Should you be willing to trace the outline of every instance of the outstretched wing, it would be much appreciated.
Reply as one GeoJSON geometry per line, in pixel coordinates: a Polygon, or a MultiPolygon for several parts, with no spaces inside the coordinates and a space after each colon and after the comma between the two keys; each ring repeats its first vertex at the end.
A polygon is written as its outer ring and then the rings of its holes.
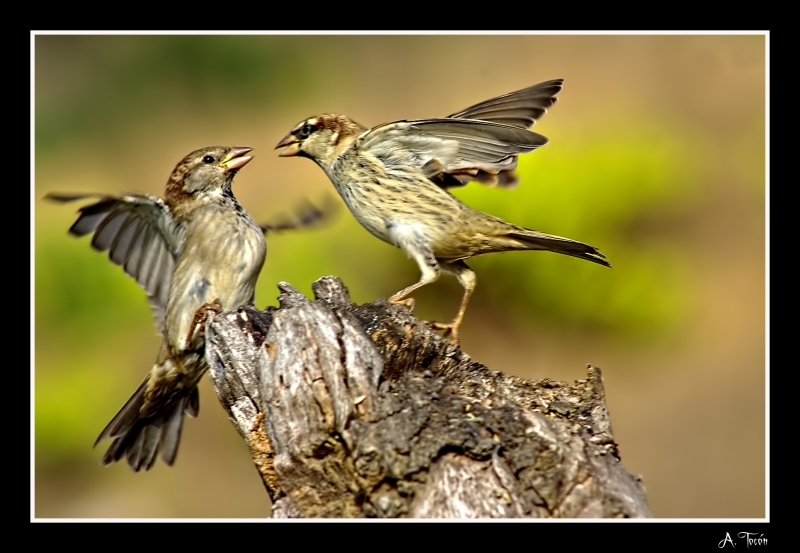
{"type": "Polygon", "coordinates": [[[109,259],[114,263],[122,266],[126,273],[134,278],[147,292],[158,328],[163,332],[166,302],[174,267],[182,249],[185,233],[183,224],[174,220],[164,202],[156,197],[140,194],[130,194],[117,197],[94,194],[51,194],[45,198],[63,203],[88,198],[100,198],[97,202],[81,208],[77,219],[70,229],[71,234],[78,236],[94,233],[91,244],[98,251],[109,251],[109,259]]]}
{"type": "Polygon", "coordinates": [[[447,117],[452,118],[475,119],[530,129],[540,117],[544,115],[549,107],[555,104],[558,99],[554,96],[562,90],[563,79],[556,79],[541,83],[482,102],[447,117]]]}
{"type": "Polygon", "coordinates": [[[331,215],[338,209],[332,200],[332,197],[328,197],[321,208],[306,199],[296,207],[291,215],[287,214],[283,214],[277,217],[259,225],[264,233],[299,229],[316,225],[330,219],[331,215]]]}
{"type": "Polygon", "coordinates": [[[422,171],[429,179],[445,188],[464,185],[473,179],[491,186],[513,187],[518,181],[514,173],[518,154],[529,152],[547,143],[547,138],[523,128],[487,121],[454,118],[395,122],[376,127],[359,137],[358,147],[381,160],[387,168],[409,164],[422,171]]]}

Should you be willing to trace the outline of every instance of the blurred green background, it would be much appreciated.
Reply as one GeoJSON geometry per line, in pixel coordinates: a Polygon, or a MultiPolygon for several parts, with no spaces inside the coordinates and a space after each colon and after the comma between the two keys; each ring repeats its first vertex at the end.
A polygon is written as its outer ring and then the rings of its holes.
{"type": "MultiPolygon", "coordinates": [[[[520,158],[521,185],[511,192],[473,184],[455,193],[468,204],[523,226],[586,242],[606,253],[614,269],[540,251],[497,254],[472,259],[479,281],[462,328],[462,349],[489,367],[525,378],[584,379],[586,362],[603,368],[613,429],[627,471],[642,474],[653,515],[659,517],[764,517],[765,505],[765,36],[734,36],[65,36],[37,35],[34,42],[35,78],[35,275],[35,513],[36,517],[265,517],[270,503],[242,440],[227,420],[207,377],[202,381],[200,418],[186,420],[176,465],[170,469],[159,460],[151,472],[135,474],[123,463],[104,468],[99,463],[108,441],[92,450],[94,439],[149,371],[160,344],[143,291],[104,255],[67,233],[79,205],[57,205],[41,200],[48,191],[162,194],[169,172],[186,153],[208,145],[253,146],[256,159],[237,176],[233,191],[248,211],[262,221],[290,212],[304,197],[321,204],[336,193],[321,170],[307,159],[278,157],[273,147],[300,119],[326,112],[344,113],[368,127],[394,120],[444,116],[488,98],[554,78],[566,79],[558,103],[535,126],[551,143],[520,158]]],[[[311,282],[324,275],[339,275],[359,304],[389,295],[419,279],[419,269],[401,251],[368,235],[334,196],[339,210],[329,224],[311,230],[268,235],[268,257],[255,294],[258,308],[276,304],[278,281],[287,281],[309,295],[311,282]]],[[[449,321],[463,293],[454,278],[448,275],[415,294],[417,317],[449,321]]]]}

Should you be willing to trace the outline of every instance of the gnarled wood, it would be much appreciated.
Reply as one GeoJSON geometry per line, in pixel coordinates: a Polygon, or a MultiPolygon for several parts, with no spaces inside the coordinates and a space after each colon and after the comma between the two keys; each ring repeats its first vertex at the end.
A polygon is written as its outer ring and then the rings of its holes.
{"type": "Polygon", "coordinates": [[[280,307],[214,315],[207,325],[207,357],[214,386],[234,425],[246,440],[273,503],[273,517],[649,517],[642,481],[623,470],[612,432],[599,368],[588,366],[588,379],[569,384],[547,380],[529,381],[494,371],[476,362],[400,305],[390,305],[383,299],[361,306],[353,304],[344,285],[334,277],[323,277],[312,285],[317,301],[311,301],[284,282],[280,284],[280,307]]]}

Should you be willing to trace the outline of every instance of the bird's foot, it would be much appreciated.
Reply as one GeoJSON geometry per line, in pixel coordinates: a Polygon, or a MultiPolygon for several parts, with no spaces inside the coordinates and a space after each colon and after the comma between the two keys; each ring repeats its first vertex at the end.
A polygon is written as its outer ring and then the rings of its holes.
{"type": "Polygon", "coordinates": [[[433,328],[439,330],[443,330],[443,337],[450,335],[452,345],[458,345],[459,343],[458,329],[460,324],[454,322],[448,323],[442,323],[434,321],[427,321],[433,328]]]}
{"type": "Polygon", "coordinates": [[[191,347],[195,333],[203,339],[205,335],[205,324],[208,318],[208,313],[211,312],[218,314],[222,312],[222,307],[219,298],[203,305],[195,312],[194,318],[185,342],[185,348],[183,349],[189,350],[191,347]]]}
{"type": "Polygon", "coordinates": [[[413,311],[414,306],[415,302],[414,298],[397,299],[396,300],[394,296],[388,299],[389,304],[395,305],[396,304],[403,305],[409,309],[409,311],[413,311]]]}

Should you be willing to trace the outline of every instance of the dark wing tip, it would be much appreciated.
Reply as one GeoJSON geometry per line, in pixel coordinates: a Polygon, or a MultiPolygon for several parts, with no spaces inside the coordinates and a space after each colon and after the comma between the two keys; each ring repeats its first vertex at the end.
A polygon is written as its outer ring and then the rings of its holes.
{"type": "Polygon", "coordinates": [[[605,261],[605,256],[604,256],[598,252],[597,256],[598,255],[600,256],[604,259],[598,258],[591,259],[597,263],[609,268],[612,268],[611,264],[606,260],[605,261]]]}
{"type": "Polygon", "coordinates": [[[106,194],[96,193],[71,193],[49,192],[43,196],[43,199],[59,203],[67,203],[79,200],[91,198],[97,199],[97,203],[103,203],[114,198],[111,196],[106,194]]]}
{"type": "Polygon", "coordinates": [[[65,203],[77,200],[87,196],[83,194],[66,194],[50,192],[46,194],[43,198],[44,199],[61,203],[65,203]]]}
{"type": "Polygon", "coordinates": [[[332,215],[338,211],[339,207],[332,196],[327,196],[320,206],[306,199],[295,209],[292,216],[285,214],[274,220],[259,225],[262,230],[265,234],[270,231],[275,232],[287,230],[294,230],[312,226],[330,221],[332,215]]]}
{"type": "Polygon", "coordinates": [[[528,129],[532,127],[557,101],[556,95],[562,90],[563,79],[555,79],[540,83],[486,100],[453,114],[447,117],[454,118],[475,119],[495,122],[528,129]]]}
{"type": "Polygon", "coordinates": [[[586,260],[591,261],[609,268],[611,268],[611,264],[606,260],[606,256],[593,246],[585,245],[592,250],[591,251],[586,252],[580,257],[586,260]]]}

